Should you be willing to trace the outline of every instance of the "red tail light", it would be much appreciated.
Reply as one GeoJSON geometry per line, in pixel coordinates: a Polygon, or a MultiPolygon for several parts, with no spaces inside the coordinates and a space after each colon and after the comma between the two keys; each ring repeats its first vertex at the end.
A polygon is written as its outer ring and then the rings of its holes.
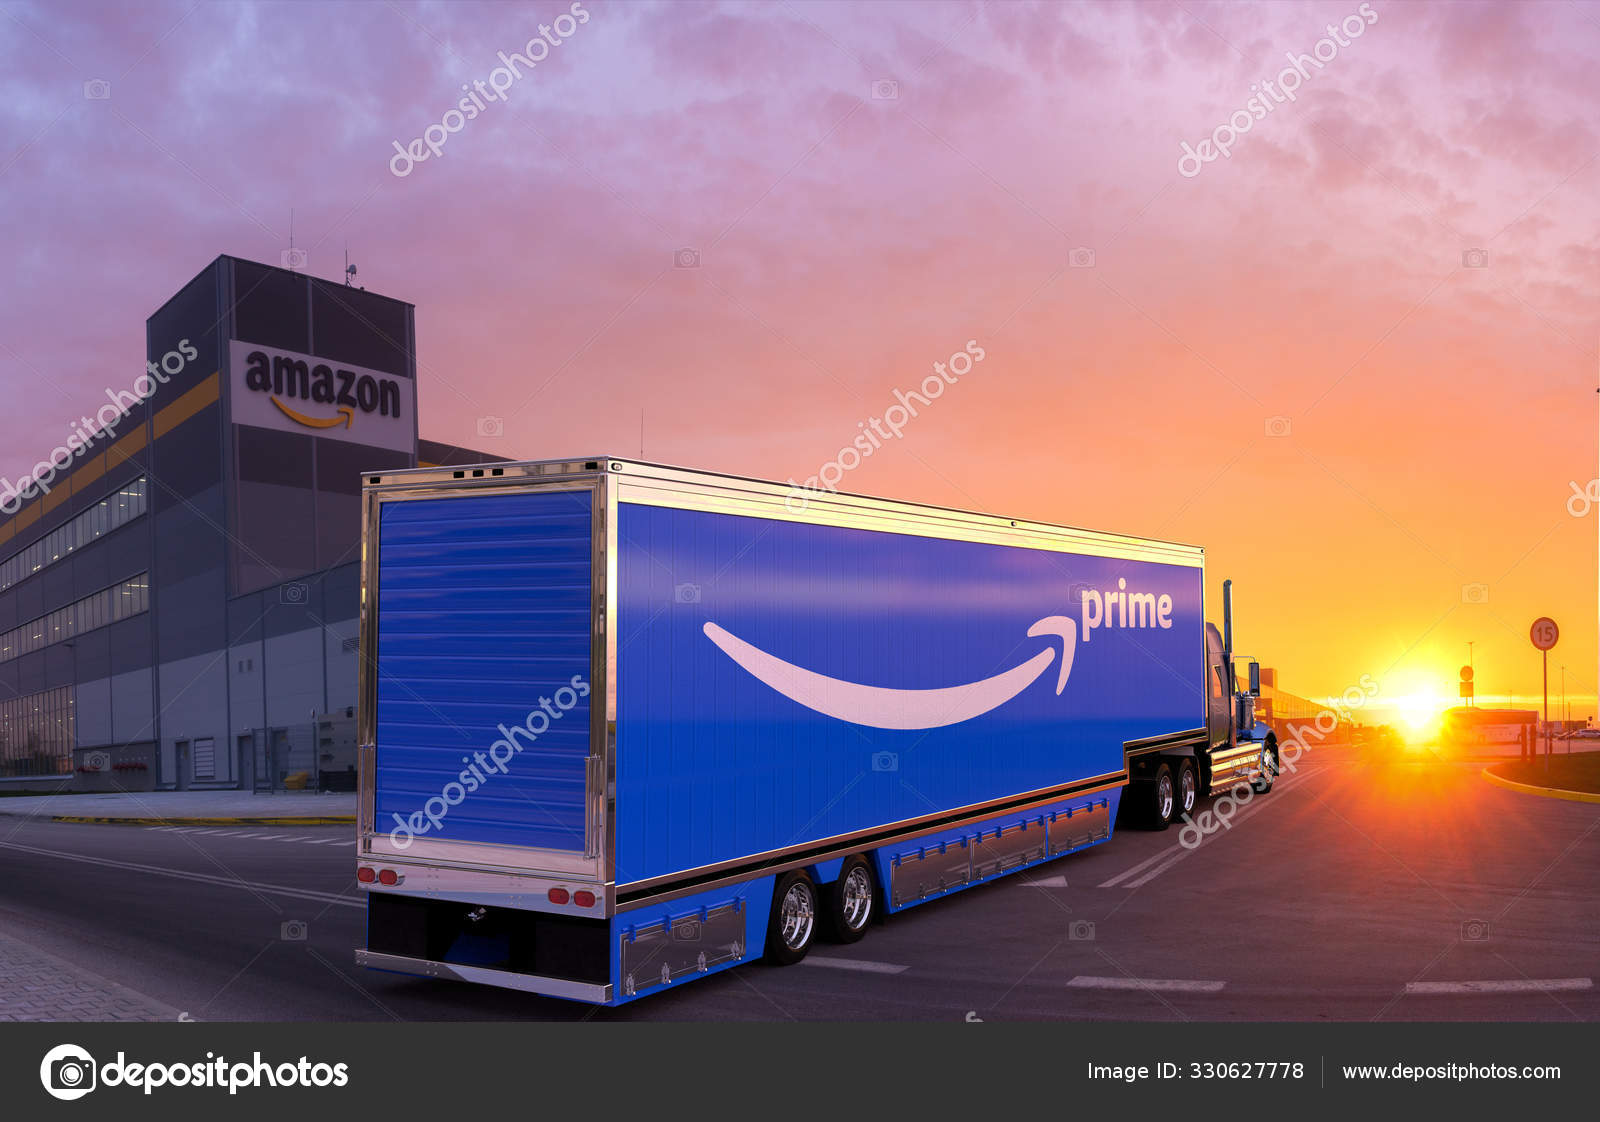
{"type": "Polygon", "coordinates": [[[374,869],[370,867],[359,867],[357,874],[357,878],[360,883],[372,883],[376,878],[376,873],[374,869]]]}
{"type": "Polygon", "coordinates": [[[382,869],[377,875],[377,879],[380,884],[387,886],[392,886],[398,883],[399,877],[396,871],[391,869],[382,869]]]}
{"type": "Polygon", "coordinates": [[[564,888],[556,887],[548,890],[547,895],[548,900],[552,903],[560,905],[566,905],[569,901],[569,891],[564,888]]]}
{"type": "Polygon", "coordinates": [[[578,907],[588,908],[593,906],[596,901],[595,895],[591,892],[584,890],[580,890],[574,894],[573,901],[578,907]]]}

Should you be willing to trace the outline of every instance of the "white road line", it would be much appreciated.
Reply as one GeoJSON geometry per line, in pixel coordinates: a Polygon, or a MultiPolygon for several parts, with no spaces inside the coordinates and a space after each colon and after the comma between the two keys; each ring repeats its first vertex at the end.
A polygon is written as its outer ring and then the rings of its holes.
{"type": "Polygon", "coordinates": [[[1212,981],[1169,979],[1148,979],[1077,976],[1065,984],[1070,988],[1143,991],[1148,992],[1170,992],[1211,993],[1220,992],[1227,983],[1223,981],[1212,981]]]}
{"type": "Polygon", "coordinates": [[[247,833],[233,835],[234,837],[242,839],[258,839],[264,836],[263,835],[247,833]]]}
{"type": "MultiPolygon", "coordinates": [[[[1098,887],[1103,888],[1122,887],[1128,889],[1136,889],[1159,876],[1204,845],[1204,841],[1192,848],[1186,847],[1181,843],[1166,849],[1101,883],[1098,887]]],[[[1264,802],[1255,802],[1234,814],[1229,820],[1230,826],[1237,824],[1272,803],[1264,802]]],[[[1295,782],[1316,774],[1325,768],[1314,768],[1295,773],[1295,782]]],[[[1219,827],[1209,838],[1226,831],[1228,827],[1219,827]]],[[[1280,777],[1275,787],[1284,785],[1285,781],[1280,777]]],[[[1202,808],[1203,814],[1211,808],[1202,808]]]]}
{"type": "Polygon", "coordinates": [[[341,841],[334,843],[341,846],[355,847],[357,843],[353,840],[348,841],[341,841]]]}
{"type": "Polygon", "coordinates": [[[105,867],[272,895],[279,895],[356,908],[363,908],[366,901],[319,891],[246,881],[242,879],[202,874],[45,849],[0,841],[0,848],[105,867]]]}
{"type": "Polygon", "coordinates": [[[892,975],[897,975],[906,971],[908,966],[864,960],[847,959],[813,955],[802,960],[802,964],[850,971],[892,975]]]}
{"type": "Polygon", "coordinates": [[[1171,855],[1176,847],[1163,850],[1102,883],[1097,887],[1106,888],[1114,887],[1121,881],[1144,870],[1171,855]]]}
{"type": "Polygon", "coordinates": [[[1069,887],[1065,875],[1056,875],[1033,880],[1028,880],[1021,882],[1027,886],[1041,888],[1056,888],[1069,887]]]}
{"type": "Polygon", "coordinates": [[[343,839],[335,838],[322,838],[310,840],[309,844],[337,844],[341,843],[343,839]]]}
{"type": "Polygon", "coordinates": [[[1406,985],[1407,994],[1432,995],[1455,994],[1494,994],[1590,990],[1594,984],[1591,978],[1498,980],[1453,982],[1413,982],[1406,985]]]}

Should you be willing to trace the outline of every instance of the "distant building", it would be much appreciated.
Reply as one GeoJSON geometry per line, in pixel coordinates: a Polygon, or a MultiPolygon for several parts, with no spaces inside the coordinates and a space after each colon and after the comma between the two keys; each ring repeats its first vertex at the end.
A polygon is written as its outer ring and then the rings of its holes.
{"type": "Polygon", "coordinates": [[[1445,747],[1496,755],[1519,755],[1525,737],[1539,738],[1540,733],[1539,715],[1535,710],[1503,709],[1464,706],[1449,709],[1441,716],[1440,743],[1445,747]]]}
{"type": "Polygon", "coordinates": [[[83,418],[37,417],[47,467],[36,485],[0,489],[0,788],[70,776],[78,787],[172,788],[310,784],[330,759],[343,772],[348,737],[338,724],[355,704],[361,476],[368,472],[500,458],[419,438],[412,304],[267,265],[222,255],[147,319],[147,367],[108,372],[105,397],[83,402],[83,418]],[[304,757],[290,764],[274,753],[297,744],[304,757]]]}

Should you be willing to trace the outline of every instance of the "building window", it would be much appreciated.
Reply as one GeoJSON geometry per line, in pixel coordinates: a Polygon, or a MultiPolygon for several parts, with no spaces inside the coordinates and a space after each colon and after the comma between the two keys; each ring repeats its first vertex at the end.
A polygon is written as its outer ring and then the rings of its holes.
{"type": "Polygon", "coordinates": [[[71,687],[60,687],[36,693],[0,701],[0,777],[21,777],[66,774],[72,770],[72,751],[75,743],[73,693],[71,687]]]}
{"type": "Polygon", "coordinates": [[[147,611],[149,583],[147,572],[131,578],[0,634],[0,664],[53,644],[147,611]]]}
{"type": "Polygon", "coordinates": [[[129,482],[44,537],[0,563],[0,592],[51,565],[145,513],[147,509],[147,480],[142,476],[129,482]]]}

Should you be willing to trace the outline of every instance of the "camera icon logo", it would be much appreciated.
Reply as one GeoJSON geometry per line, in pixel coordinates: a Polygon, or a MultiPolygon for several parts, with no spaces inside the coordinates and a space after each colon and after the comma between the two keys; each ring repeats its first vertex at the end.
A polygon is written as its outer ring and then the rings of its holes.
{"type": "Polygon", "coordinates": [[[1461,922],[1460,936],[1463,942],[1478,942],[1487,941],[1489,934],[1489,922],[1479,919],[1468,919],[1461,922]]]}
{"type": "Polygon", "coordinates": [[[284,921],[280,926],[280,939],[284,941],[306,941],[308,930],[307,922],[300,920],[284,921]]]}
{"type": "Polygon", "coordinates": [[[1267,437],[1278,438],[1286,438],[1290,436],[1292,431],[1291,418],[1279,415],[1266,418],[1264,425],[1264,432],[1267,437]]]}
{"type": "Polygon", "coordinates": [[[307,267],[308,260],[307,251],[302,248],[291,248],[282,251],[281,256],[282,267],[293,270],[301,270],[307,267]]]}
{"type": "Polygon", "coordinates": [[[1462,586],[1461,598],[1463,603],[1470,604],[1487,604],[1490,598],[1488,585],[1480,583],[1470,583],[1462,586]]]}
{"type": "Polygon", "coordinates": [[[1467,268],[1487,268],[1489,264],[1489,252],[1483,248],[1467,248],[1462,251],[1462,267],[1467,268]]]}
{"type": "Polygon", "coordinates": [[[86,100],[108,100],[111,95],[111,86],[108,81],[101,79],[92,79],[85,82],[83,86],[83,95],[86,100]]]}
{"type": "Polygon", "coordinates": [[[900,89],[898,80],[888,79],[880,79],[874,81],[871,86],[871,97],[875,100],[898,100],[900,89]]]}
{"type": "Polygon", "coordinates": [[[280,587],[280,602],[289,605],[298,605],[306,603],[308,599],[308,586],[302,582],[290,582],[280,587]]]}
{"type": "Polygon", "coordinates": [[[63,1044],[48,1050],[41,1064],[40,1077],[45,1091],[56,1099],[68,1101],[79,1099],[95,1089],[97,1084],[97,1065],[92,1056],[78,1045],[63,1044]]]}
{"type": "Polygon", "coordinates": [[[679,248],[674,255],[674,267],[682,269],[698,268],[701,264],[701,255],[697,249],[689,248],[679,248]]]}
{"type": "Polygon", "coordinates": [[[685,582],[676,585],[674,591],[674,602],[682,604],[693,604],[701,602],[701,588],[698,584],[685,582]]]}
{"type": "Polygon", "coordinates": [[[892,752],[882,751],[871,754],[871,769],[876,772],[898,772],[898,755],[892,752]]]}
{"type": "Polygon", "coordinates": [[[1068,931],[1068,938],[1072,941],[1094,941],[1096,936],[1096,930],[1094,922],[1087,920],[1076,920],[1069,924],[1068,931]]]}
{"type": "Polygon", "coordinates": [[[1068,256],[1068,263],[1070,268],[1093,268],[1096,264],[1096,252],[1091,248],[1081,246],[1072,249],[1068,256]]]}
{"type": "Polygon", "coordinates": [[[112,766],[112,760],[109,752],[101,751],[95,751],[84,754],[83,767],[93,771],[109,771],[112,766]]]}
{"type": "Polygon", "coordinates": [[[479,437],[490,438],[504,437],[504,423],[503,418],[496,416],[484,416],[477,419],[477,432],[479,437]]]}
{"type": "Polygon", "coordinates": [[[686,919],[673,924],[671,928],[672,937],[675,941],[684,942],[697,942],[701,939],[702,929],[700,922],[694,919],[686,919]]]}

